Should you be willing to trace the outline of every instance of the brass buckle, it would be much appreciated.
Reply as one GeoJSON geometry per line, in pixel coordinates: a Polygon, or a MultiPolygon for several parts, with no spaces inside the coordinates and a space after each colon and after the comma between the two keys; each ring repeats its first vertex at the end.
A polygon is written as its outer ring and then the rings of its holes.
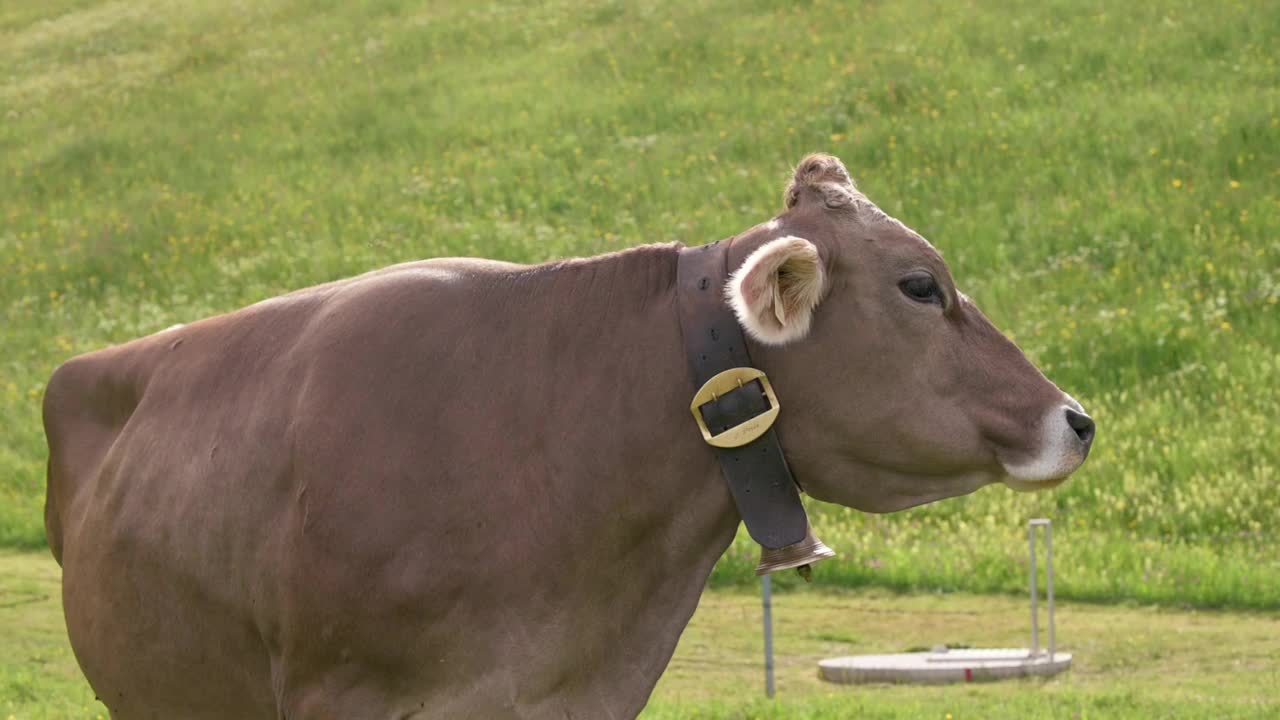
{"type": "Polygon", "coordinates": [[[771,384],[763,371],[748,367],[739,367],[726,370],[710,378],[695,394],[690,408],[705,441],[712,446],[724,448],[740,447],[758,438],[768,430],[776,420],[780,407],[771,384]],[[716,435],[712,434],[700,412],[702,406],[717,399],[721,396],[743,387],[747,383],[758,379],[771,407],[766,411],[716,435]]]}

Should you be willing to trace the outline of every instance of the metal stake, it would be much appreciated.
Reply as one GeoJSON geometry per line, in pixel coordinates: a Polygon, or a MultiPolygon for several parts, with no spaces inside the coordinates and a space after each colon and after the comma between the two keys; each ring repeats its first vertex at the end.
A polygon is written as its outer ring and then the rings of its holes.
{"type": "Polygon", "coordinates": [[[1050,519],[1033,519],[1029,521],[1030,591],[1030,600],[1032,619],[1032,639],[1031,658],[1040,655],[1038,613],[1038,581],[1035,527],[1044,527],[1046,551],[1047,592],[1049,619],[1049,632],[1048,649],[1049,661],[1053,661],[1056,650],[1056,637],[1052,535],[1052,527],[1050,519]]]}
{"type": "Polygon", "coordinates": [[[765,656],[766,688],[766,696],[773,699],[775,692],[772,624],[771,607],[772,584],[770,575],[766,574],[762,577],[763,585],[762,599],[763,609],[763,621],[765,656]]]}
{"type": "Polygon", "coordinates": [[[1037,561],[1036,552],[1035,531],[1036,521],[1032,520],[1029,524],[1029,558],[1030,578],[1029,576],[1031,621],[1032,635],[1030,657],[1035,658],[1039,653],[1039,635],[1038,614],[1037,561]]]}
{"type": "Polygon", "coordinates": [[[1054,581],[1053,554],[1052,527],[1051,522],[1046,519],[1045,526],[1046,556],[1047,590],[1049,613],[1049,656],[1052,663],[1056,649],[1056,642],[1055,633],[1056,629],[1055,616],[1054,581]]]}

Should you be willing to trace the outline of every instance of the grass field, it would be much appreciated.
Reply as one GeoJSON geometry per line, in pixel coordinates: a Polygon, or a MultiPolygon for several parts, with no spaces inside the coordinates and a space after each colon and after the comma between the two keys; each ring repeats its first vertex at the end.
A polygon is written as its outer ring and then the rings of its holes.
{"type": "MultiPolygon", "coordinates": [[[[834,686],[817,680],[816,663],[820,658],[859,653],[906,651],[939,644],[1027,647],[1027,608],[1021,599],[950,595],[897,596],[880,591],[837,592],[802,589],[775,596],[777,697],[773,702],[763,699],[759,596],[739,590],[720,590],[707,593],[642,718],[646,720],[712,720],[856,718],[918,720],[975,720],[997,717],[1086,719],[1090,720],[1272,718],[1280,713],[1280,617],[1254,613],[1162,610],[1148,607],[1069,604],[1060,605],[1058,630],[1063,650],[1074,654],[1072,670],[1056,679],[942,687],[834,686]]],[[[47,554],[0,552],[0,628],[15,629],[0,634],[0,717],[18,720],[96,720],[105,714],[82,679],[66,642],[59,605],[58,568],[47,554]]]]}
{"type": "MultiPolygon", "coordinates": [[[[1262,0],[1205,6],[1188,0],[1111,4],[1078,1],[927,3],[709,1],[673,3],[264,0],[260,2],[193,0],[0,2],[0,546],[40,547],[44,451],[38,403],[52,368],[73,355],[300,287],[411,258],[470,254],[529,262],[673,239],[695,244],[729,235],[776,213],[788,168],[808,150],[840,154],[868,193],[943,249],[963,287],[1058,383],[1081,399],[1100,423],[1095,453],[1077,479],[1048,495],[1020,496],[999,488],[888,517],[815,506],[815,526],[842,556],[817,571],[823,585],[1008,592],[1021,586],[1023,521],[1052,516],[1059,530],[1059,592],[1069,598],[1266,609],[1280,607],[1280,447],[1273,424],[1280,404],[1280,54],[1280,5],[1262,0]]],[[[754,551],[743,541],[717,569],[716,584],[746,583],[754,551]]]]}
{"type": "Polygon", "coordinates": [[[1079,0],[857,3],[702,0],[675,3],[268,0],[0,0],[0,548],[0,615],[0,719],[98,718],[101,713],[69,654],[58,608],[57,569],[41,547],[44,448],[38,413],[45,380],[66,357],[313,284],[412,258],[466,254],[529,262],[675,239],[692,245],[729,235],[775,214],[789,166],[813,149],[839,154],[871,197],[943,249],[962,287],[1060,384],[1082,400],[1100,424],[1094,455],[1076,479],[1049,495],[1019,495],[998,488],[888,517],[814,505],[814,526],[841,557],[818,567],[816,589],[779,578],[779,700],[761,700],[753,548],[743,539],[728,553],[645,718],[1270,718],[1280,715],[1280,477],[1280,317],[1280,5],[1263,0],[1213,4],[1176,0],[1118,4],[1079,0]],[[1024,520],[1036,515],[1055,519],[1059,595],[1065,597],[1059,632],[1078,664],[1057,680],[945,688],[835,688],[816,681],[817,657],[946,643],[1024,644],[1024,581],[1024,520]]]}

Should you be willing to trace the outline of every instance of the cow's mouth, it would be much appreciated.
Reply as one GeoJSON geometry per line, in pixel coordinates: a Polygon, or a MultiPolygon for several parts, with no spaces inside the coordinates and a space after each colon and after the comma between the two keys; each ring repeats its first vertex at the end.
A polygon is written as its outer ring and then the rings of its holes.
{"type": "Polygon", "coordinates": [[[1004,484],[1015,491],[1028,493],[1052,489],[1064,483],[1071,476],[1066,476],[1056,479],[1037,481],[1020,480],[1006,475],[1002,480],[1004,484]]]}

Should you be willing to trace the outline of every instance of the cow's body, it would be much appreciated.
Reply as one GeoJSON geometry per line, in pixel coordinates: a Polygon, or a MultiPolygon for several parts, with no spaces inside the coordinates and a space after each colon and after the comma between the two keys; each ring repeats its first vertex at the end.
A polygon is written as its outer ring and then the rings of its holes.
{"type": "MultiPolygon", "coordinates": [[[[64,566],[64,603],[71,642],[88,679],[116,720],[185,719],[630,718],[639,712],[667,662],[717,558],[731,542],[740,519],[711,448],[703,443],[688,410],[693,391],[677,306],[679,246],[668,245],[534,267],[470,260],[417,262],[304,291],[71,360],[56,372],[46,392],[45,421],[50,449],[47,519],[50,545],[64,566]]],[[[787,212],[721,245],[730,278],[715,278],[745,332],[753,363],[770,375],[784,407],[775,427],[791,468],[814,498],[886,513],[1003,481],[1020,490],[1054,487],[1085,461],[1094,424],[961,294],[936,249],[858,194],[839,160],[815,155],[801,163],[786,194],[787,212]]]]}
{"type": "Polygon", "coordinates": [[[456,261],[416,263],[296,294],[75,359],[58,371],[48,389],[47,422],[51,446],[50,535],[65,567],[64,600],[71,639],[89,681],[117,718],[631,717],[639,711],[666,664],[715,561],[732,539],[738,519],[711,455],[689,429],[687,376],[672,293],[677,247],[663,246],[538,268],[456,261]],[[594,314],[566,312],[566,307],[596,307],[594,314]]]}

